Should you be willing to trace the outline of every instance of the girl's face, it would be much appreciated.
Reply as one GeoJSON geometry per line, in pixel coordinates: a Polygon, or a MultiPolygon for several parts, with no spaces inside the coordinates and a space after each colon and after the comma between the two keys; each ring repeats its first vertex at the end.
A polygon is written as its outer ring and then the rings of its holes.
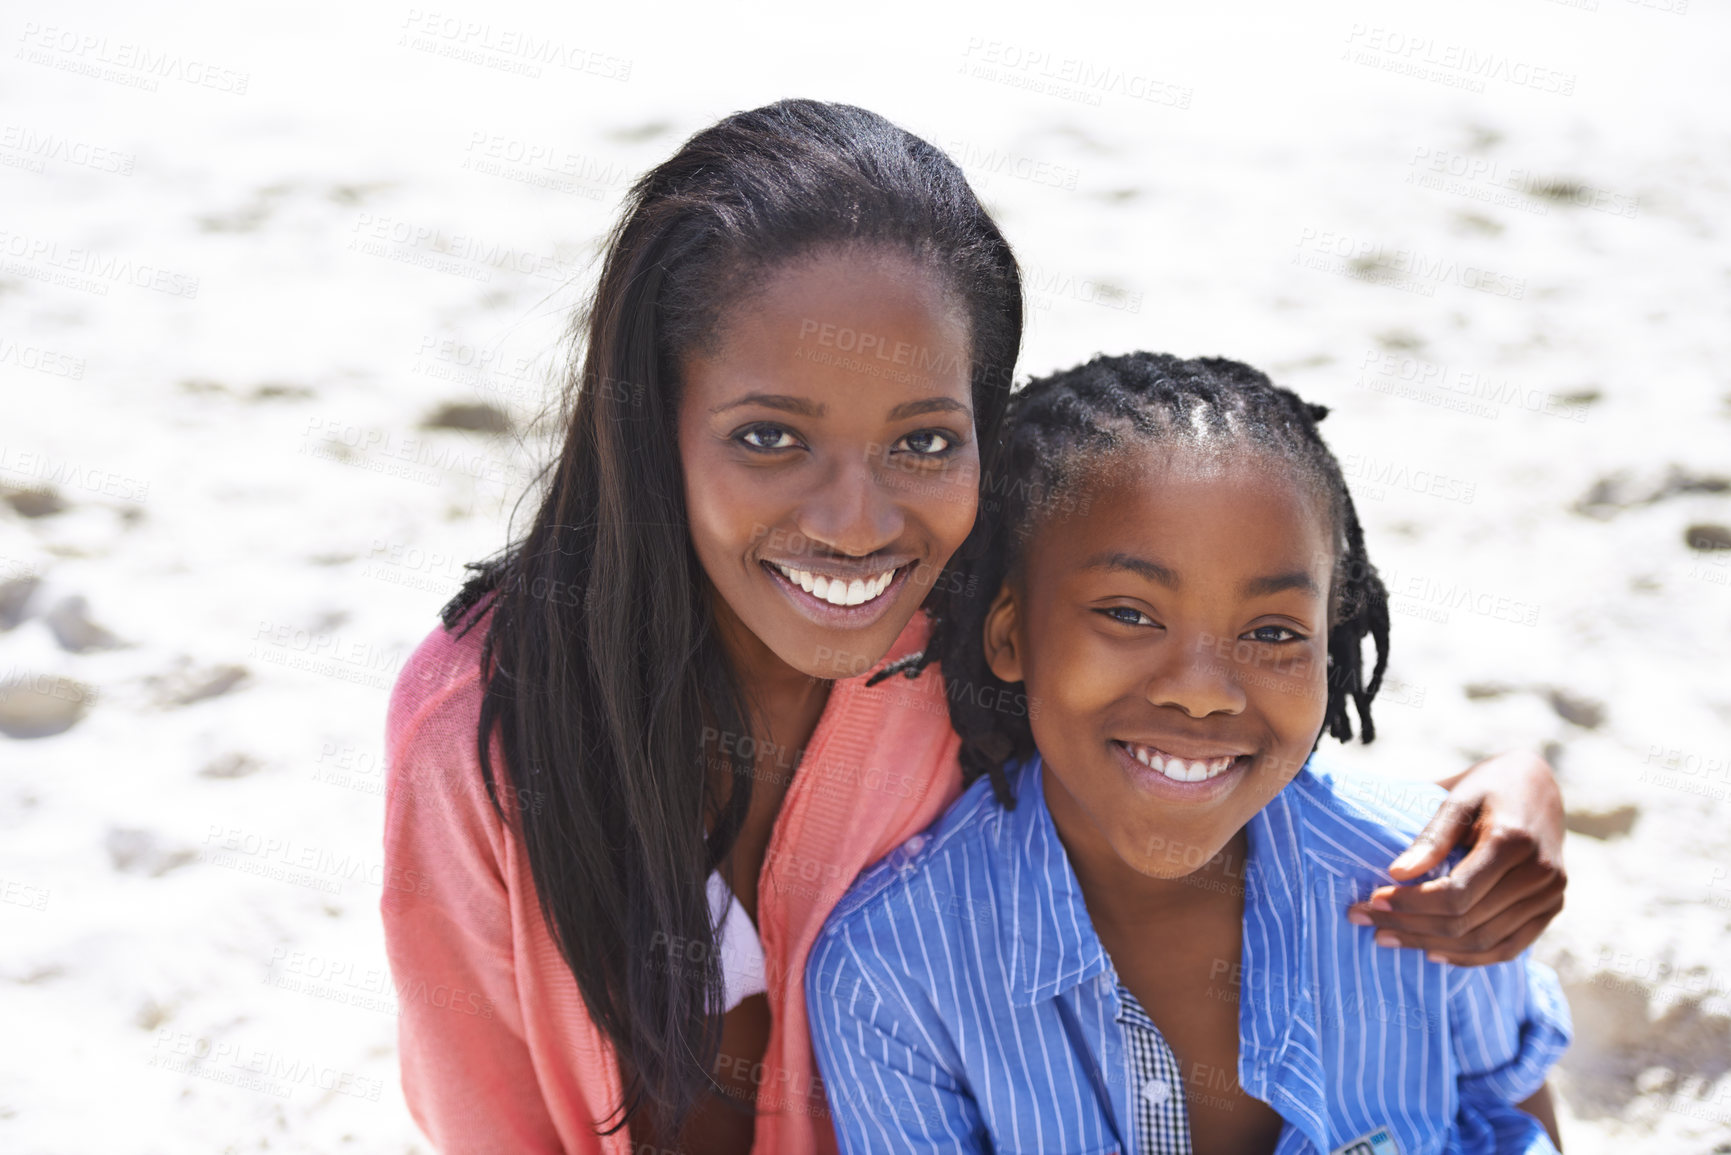
{"type": "Polygon", "coordinates": [[[803,675],[828,679],[861,674],[884,657],[972,526],[978,502],[978,461],[969,378],[970,332],[966,312],[931,275],[898,253],[826,251],[785,266],[724,318],[716,349],[684,362],[678,431],[691,533],[697,554],[720,599],[715,610],[724,636],[761,654],[762,647],[803,675]]]}
{"type": "Polygon", "coordinates": [[[1005,583],[983,627],[988,661],[1000,679],[1026,682],[1033,736],[1045,761],[1045,796],[1065,841],[1115,856],[1146,877],[1186,876],[1210,860],[1297,773],[1311,751],[1325,715],[1328,610],[1333,554],[1326,507],[1276,459],[1236,446],[1223,456],[1159,447],[1137,449],[1123,468],[1103,469],[1070,509],[1050,513],[1024,551],[1022,582],[1005,583]]]}

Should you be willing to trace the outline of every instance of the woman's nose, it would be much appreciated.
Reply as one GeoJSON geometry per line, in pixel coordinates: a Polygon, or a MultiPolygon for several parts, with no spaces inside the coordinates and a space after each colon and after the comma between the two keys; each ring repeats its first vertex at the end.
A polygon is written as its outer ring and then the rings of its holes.
{"type": "Polygon", "coordinates": [[[869,453],[861,452],[836,459],[816,487],[800,504],[797,520],[799,531],[811,540],[843,555],[864,556],[887,546],[901,536],[906,521],[891,476],[887,478],[869,453]]]}

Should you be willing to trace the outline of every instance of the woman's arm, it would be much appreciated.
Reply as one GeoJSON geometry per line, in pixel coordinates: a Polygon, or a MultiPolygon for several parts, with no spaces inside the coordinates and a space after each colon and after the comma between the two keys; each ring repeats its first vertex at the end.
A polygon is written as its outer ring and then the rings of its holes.
{"type": "Polygon", "coordinates": [[[1551,1095],[1547,1083],[1531,1096],[1517,1105],[1520,1109],[1541,1122],[1560,1153],[1563,1149],[1551,1095]]]}
{"type": "Polygon", "coordinates": [[[1562,799],[1549,764],[1534,752],[1510,752],[1487,759],[1442,782],[1451,794],[1410,847],[1393,861],[1389,872],[1397,879],[1411,879],[1436,868],[1457,845],[1472,848],[1446,877],[1416,885],[1377,888],[1366,902],[1349,907],[1349,921],[1379,927],[1378,944],[1423,949],[1434,959],[1468,967],[1512,960],[1535,940],[1562,907],[1566,878],[1562,860],[1564,817],[1562,799]]]}
{"type": "Polygon", "coordinates": [[[527,1042],[514,968],[509,896],[499,862],[504,842],[472,759],[462,759],[429,735],[431,728],[419,719],[388,738],[383,897],[380,906],[393,982],[397,992],[402,1086],[410,1112],[435,1149],[442,1152],[506,1151],[555,1155],[565,1150],[543,1098],[527,1042]]]}

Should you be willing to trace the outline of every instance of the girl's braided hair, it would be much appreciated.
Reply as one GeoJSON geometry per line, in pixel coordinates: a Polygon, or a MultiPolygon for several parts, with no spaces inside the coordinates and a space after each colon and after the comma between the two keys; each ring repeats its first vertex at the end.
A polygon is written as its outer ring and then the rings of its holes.
{"type": "Polygon", "coordinates": [[[927,648],[873,675],[873,682],[897,672],[913,678],[933,659],[942,664],[952,724],[962,740],[961,759],[965,782],[987,775],[1000,802],[1014,807],[1004,766],[1035,751],[1025,696],[990,672],[981,640],[985,616],[1005,579],[1015,576],[1042,518],[1087,501],[1087,481],[1135,445],[1168,444],[1219,448],[1240,445],[1283,455],[1327,497],[1335,538],[1325,731],[1344,742],[1353,736],[1350,701],[1366,744],[1375,738],[1370,708],[1387,666],[1389,622],[1387,592],[1365,550],[1360,523],[1338,463],[1315,427],[1329,410],[1306,402],[1249,365],[1219,358],[1185,359],[1142,351],[1122,356],[1102,356],[1078,367],[1030,381],[1013,395],[1000,435],[984,450],[980,512],[973,531],[951,563],[952,579],[934,590],[926,608],[934,623],[927,648]],[[1366,682],[1361,650],[1366,634],[1375,641],[1375,663],[1366,682]]]}

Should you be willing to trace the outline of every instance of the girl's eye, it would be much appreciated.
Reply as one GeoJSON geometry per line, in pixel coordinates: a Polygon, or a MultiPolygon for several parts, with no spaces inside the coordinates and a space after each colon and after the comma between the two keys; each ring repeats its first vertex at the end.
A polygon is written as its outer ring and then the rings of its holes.
{"type": "Polygon", "coordinates": [[[792,448],[799,443],[785,428],[768,424],[753,426],[743,431],[737,438],[749,448],[761,451],[771,451],[792,448]]]}
{"type": "Polygon", "coordinates": [[[1115,621],[1132,626],[1144,624],[1153,625],[1157,624],[1143,612],[1131,607],[1106,607],[1097,611],[1115,621]]]}
{"type": "Polygon", "coordinates": [[[954,439],[948,434],[938,430],[920,430],[902,439],[916,455],[936,457],[944,455],[954,447],[954,439]]]}
{"type": "Polygon", "coordinates": [[[1302,635],[1287,627],[1271,625],[1254,628],[1244,637],[1248,640],[1270,644],[1277,644],[1302,639],[1302,635]]]}

